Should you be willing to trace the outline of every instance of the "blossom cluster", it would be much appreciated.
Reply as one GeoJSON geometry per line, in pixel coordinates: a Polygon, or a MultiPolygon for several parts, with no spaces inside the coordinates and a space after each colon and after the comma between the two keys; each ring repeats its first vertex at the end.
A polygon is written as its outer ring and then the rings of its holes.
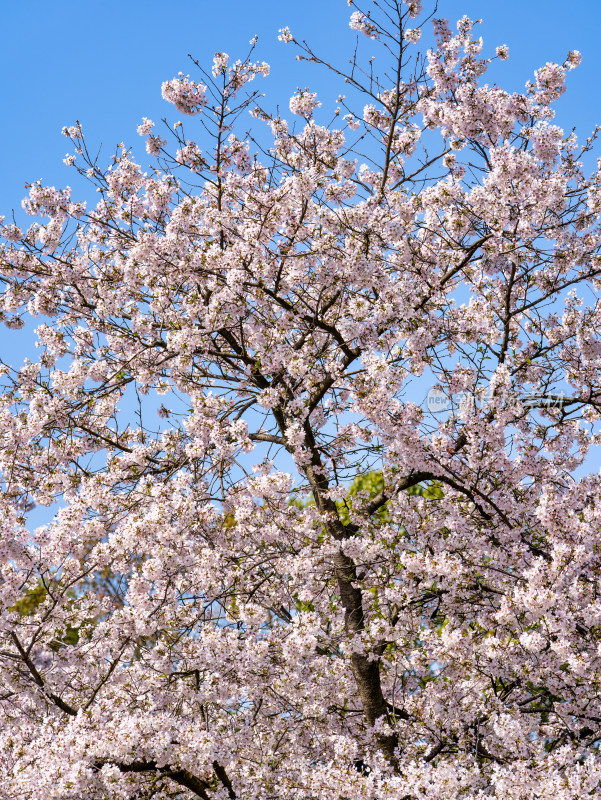
{"type": "Polygon", "coordinates": [[[291,97],[289,103],[290,112],[305,117],[311,117],[315,108],[322,104],[317,101],[317,97],[316,93],[305,90],[299,90],[299,92],[291,97]]]}
{"type": "Polygon", "coordinates": [[[200,112],[207,102],[205,95],[206,91],[206,86],[190,80],[189,76],[185,76],[181,72],[178,77],[166,82],[162,83],[162,95],[165,100],[173,104],[177,110],[188,115],[193,115],[200,112]]]}
{"type": "MultiPolygon", "coordinates": [[[[428,800],[581,800],[601,792],[601,550],[601,476],[589,466],[601,440],[601,305],[593,300],[601,291],[601,162],[586,176],[582,156],[595,146],[553,124],[554,105],[579,54],[542,66],[523,93],[487,83],[489,57],[473,20],[434,20],[435,44],[410,74],[405,58],[420,40],[422,3],[403,0],[393,21],[376,3],[367,15],[354,5],[350,27],[372,38],[386,61],[376,85],[369,60],[333,72],[343,83],[331,125],[316,123],[317,92],[299,88],[281,116],[268,113],[248,83],[270,71],[267,63],[216,53],[203,85],[182,74],[163,84],[163,95],[179,112],[203,118],[170,126],[164,140],[145,116],[138,127],[152,161],[146,168],[121,144],[107,167],[90,157],[79,124],[64,131],[75,147],[73,166],[99,190],[92,207],[75,201],[70,190],[33,182],[24,203],[30,227],[0,220],[0,320],[10,331],[29,326],[38,346],[24,363],[6,353],[0,366],[0,791],[1,800],[136,800],[147,799],[428,800]]],[[[321,58],[283,27],[279,37],[315,63],[321,58]]]]}

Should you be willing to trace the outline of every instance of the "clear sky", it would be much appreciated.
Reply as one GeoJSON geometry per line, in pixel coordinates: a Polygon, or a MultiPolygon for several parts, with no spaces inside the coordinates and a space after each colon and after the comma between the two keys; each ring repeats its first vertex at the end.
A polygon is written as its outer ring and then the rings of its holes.
{"type": "MultiPolygon", "coordinates": [[[[40,179],[48,185],[74,186],[74,199],[87,199],[76,183],[77,175],[61,162],[71,144],[61,135],[62,126],[81,121],[91,150],[102,144],[106,165],[117,141],[136,145],[139,157],[146,158],[136,127],[144,115],[158,122],[165,115],[175,119],[179,115],[161,99],[160,85],[181,71],[194,72],[186,54],[190,53],[209,68],[215,51],[225,51],[235,58],[245,56],[251,36],[260,35],[256,57],[273,65],[269,79],[257,79],[257,85],[287,112],[288,99],[297,86],[316,88],[322,100],[334,102],[341,88],[312,65],[295,62],[293,48],[277,41],[277,30],[287,24],[298,39],[307,38],[319,53],[343,65],[352,53],[356,35],[347,27],[350,11],[345,0],[180,0],[171,7],[157,0],[24,0],[16,2],[3,1],[2,10],[3,41],[0,56],[2,87],[0,138],[0,216],[20,207],[25,182],[40,179]]],[[[574,126],[584,139],[601,119],[601,0],[444,0],[439,0],[438,15],[454,21],[464,15],[483,19],[484,52],[492,55],[497,44],[509,45],[510,60],[496,63],[488,78],[511,90],[520,90],[536,69],[548,61],[562,62],[570,48],[582,51],[583,64],[568,75],[568,90],[557,105],[557,120],[567,131],[574,126]]],[[[18,333],[2,328],[0,332],[0,355],[9,362],[20,362],[25,355],[36,357],[29,327],[18,333]]]]}
{"type": "MultiPolygon", "coordinates": [[[[3,41],[0,56],[2,83],[2,124],[0,128],[0,215],[21,204],[24,182],[39,179],[57,186],[74,185],[75,174],[61,163],[69,144],[61,135],[62,126],[81,120],[90,145],[103,144],[107,159],[117,141],[142,145],[135,129],[143,115],[158,121],[171,110],[160,97],[160,84],[180,71],[190,72],[189,52],[209,66],[214,52],[222,49],[235,58],[245,55],[250,37],[260,35],[257,57],[272,64],[272,76],[261,86],[284,107],[296,85],[317,87],[324,101],[329,93],[333,102],[341,88],[324,81],[324,74],[311,65],[298,64],[291,49],[277,41],[277,29],[287,24],[298,38],[306,38],[321,52],[343,63],[349,56],[355,38],[348,28],[349,9],[345,0],[180,0],[171,7],[157,0],[53,0],[27,0],[2,3],[3,41]]],[[[534,70],[549,60],[562,61],[569,49],[579,49],[585,58],[581,67],[569,75],[568,91],[558,104],[558,120],[567,130],[574,125],[584,137],[601,118],[601,0],[439,0],[439,15],[455,20],[464,14],[481,19],[486,51],[492,54],[496,45],[506,43],[510,49],[510,60],[499,65],[491,77],[508,89],[521,89],[534,70]]]]}
{"type": "MultiPolygon", "coordinates": [[[[249,38],[259,35],[256,57],[272,64],[271,75],[252,84],[267,94],[266,106],[273,110],[278,102],[287,116],[288,99],[297,86],[311,86],[328,107],[345,88],[314,65],[296,62],[294,46],[277,41],[278,28],[288,25],[298,39],[307,39],[318,53],[343,66],[352,54],[356,36],[348,27],[350,10],[345,0],[179,0],[173,8],[157,0],[25,0],[14,2],[1,3],[3,36],[0,58],[2,85],[0,140],[0,215],[10,216],[12,208],[27,225],[20,207],[25,183],[41,179],[46,185],[73,186],[73,199],[95,201],[96,196],[62,161],[71,145],[61,133],[62,127],[80,120],[91,152],[103,145],[101,164],[107,164],[117,142],[134,145],[136,156],[146,165],[148,159],[136,128],[144,115],[158,123],[165,114],[172,120],[182,116],[161,99],[160,85],[181,71],[195,73],[188,52],[209,68],[215,51],[225,51],[234,59],[247,55],[249,38]]],[[[584,139],[601,119],[601,0],[443,0],[439,0],[437,16],[448,17],[452,23],[463,15],[483,19],[484,54],[493,54],[497,44],[509,45],[510,60],[496,62],[486,78],[510,90],[521,90],[536,68],[551,60],[562,62],[570,48],[582,51],[583,64],[568,75],[568,90],[556,105],[558,122],[568,131],[574,126],[584,139]]],[[[18,333],[0,327],[0,356],[13,363],[36,355],[29,326],[18,333]]],[[[186,134],[194,137],[194,119],[186,123],[186,134]]],[[[374,46],[360,35],[364,48],[374,46]]],[[[430,0],[424,0],[424,8],[431,8],[430,0]]]]}

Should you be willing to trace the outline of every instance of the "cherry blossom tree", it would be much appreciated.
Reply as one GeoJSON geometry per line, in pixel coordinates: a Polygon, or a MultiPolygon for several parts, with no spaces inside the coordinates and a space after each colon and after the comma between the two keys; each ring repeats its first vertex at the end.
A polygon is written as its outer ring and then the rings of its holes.
{"type": "Polygon", "coordinates": [[[65,160],[98,189],[97,205],[74,201],[69,191],[34,183],[23,206],[34,221],[27,230],[3,221],[1,318],[10,330],[35,323],[40,357],[21,366],[3,364],[1,397],[0,796],[3,800],[154,798],[345,800],[493,798],[582,800],[601,788],[601,482],[589,469],[601,410],[601,167],[588,177],[584,166],[596,134],[582,142],[553,123],[553,106],[580,54],[541,67],[523,93],[509,93],[484,78],[492,60],[508,58],[506,46],[486,58],[473,21],[430,19],[417,0],[379,0],[369,13],[352,5],[350,24],[361,40],[348,68],[338,68],[284,28],[279,36],[308,66],[333,69],[343,92],[327,122],[327,99],[301,87],[284,115],[272,114],[255,87],[270,68],[253,54],[235,63],[224,53],[163,84],[163,96],[181,115],[162,132],[147,118],[138,127],[154,166],[142,167],[122,144],[107,169],[89,153],[80,125],[65,129],[75,151],[65,160]],[[426,386],[447,400],[433,412],[421,400],[426,386]],[[435,45],[424,54],[418,42],[433,21],[435,45]],[[32,505],[48,508],[44,525],[30,523],[32,505]]]}

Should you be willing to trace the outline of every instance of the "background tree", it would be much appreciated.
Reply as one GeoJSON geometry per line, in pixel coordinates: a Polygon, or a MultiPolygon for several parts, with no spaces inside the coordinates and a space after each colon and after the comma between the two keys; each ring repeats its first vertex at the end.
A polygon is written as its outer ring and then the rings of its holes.
{"type": "MultiPolygon", "coordinates": [[[[296,125],[268,112],[246,84],[269,69],[250,55],[234,64],[221,52],[201,81],[182,75],[163,84],[163,95],[182,114],[196,117],[194,135],[179,120],[170,127],[173,149],[147,119],[138,128],[156,165],[146,173],[120,145],[108,170],[90,156],[79,126],[65,130],[76,150],[69,161],[99,189],[99,203],[90,209],[53,187],[32,184],[25,209],[36,219],[27,231],[4,224],[2,318],[13,329],[37,314],[40,359],[19,369],[4,367],[2,459],[0,773],[2,798],[360,798],[581,798],[598,791],[600,725],[599,476],[583,469],[590,447],[599,443],[600,377],[601,173],[585,176],[580,158],[593,147],[552,124],[552,106],[580,55],[541,68],[522,95],[481,83],[489,63],[467,17],[453,31],[435,18],[436,49],[420,55],[420,3],[381,0],[370,15],[354,9],[350,27],[372,39],[380,60],[354,58],[348,71],[331,65],[346,91],[328,125],[317,123],[317,95],[301,88],[289,102],[296,125]],[[432,416],[407,396],[418,376],[464,401],[432,416]],[[60,506],[46,525],[27,528],[30,503],[60,506]],[[246,110],[259,120],[254,135],[243,134],[246,110]]],[[[297,42],[301,59],[328,66],[307,44],[297,42]]]]}

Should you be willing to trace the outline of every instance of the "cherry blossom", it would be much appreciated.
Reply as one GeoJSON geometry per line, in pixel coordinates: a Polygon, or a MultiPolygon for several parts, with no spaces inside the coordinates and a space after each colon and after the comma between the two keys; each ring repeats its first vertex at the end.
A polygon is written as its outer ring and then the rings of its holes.
{"type": "Polygon", "coordinates": [[[293,41],[293,36],[288,27],[284,27],[279,30],[278,39],[285,43],[289,43],[293,41]]]}
{"type": "Polygon", "coordinates": [[[189,115],[198,114],[207,102],[205,97],[206,87],[199,83],[191,81],[189,77],[180,73],[178,77],[163,83],[162,88],[162,95],[164,99],[173,104],[177,110],[189,115]]]}
{"type": "Polygon", "coordinates": [[[406,29],[404,33],[404,39],[411,42],[416,44],[420,40],[421,36],[421,31],[418,27],[414,29],[406,29]]]}
{"type": "Polygon", "coordinates": [[[306,90],[299,90],[299,92],[291,97],[289,104],[290,111],[294,114],[306,117],[312,116],[314,109],[322,104],[317,101],[317,94],[306,90]]]}
{"type": "MultiPolygon", "coordinates": [[[[212,64],[163,83],[163,96],[172,107],[164,130],[144,116],[136,132],[146,140],[145,164],[121,142],[107,165],[91,156],[80,124],[63,129],[72,149],[65,161],[97,190],[94,204],[79,202],[76,191],[33,182],[23,203],[27,224],[2,218],[0,320],[9,330],[30,329],[38,347],[26,362],[0,361],[0,783],[2,800],[189,800],[390,800],[582,800],[601,791],[601,477],[594,464],[601,440],[601,160],[589,175],[583,165],[596,147],[596,134],[582,140],[553,122],[555,107],[581,57],[577,51],[540,67],[521,92],[510,92],[486,79],[492,59],[509,57],[506,46],[481,41],[477,21],[433,19],[434,46],[421,54],[420,36],[434,7],[408,0],[361,9],[352,1],[351,28],[362,33],[347,70],[332,65],[337,100],[300,88],[285,107],[254,90],[270,67],[252,54],[238,61],[218,51],[212,64]],[[329,126],[312,118],[320,104],[329,126]]],[[[329,67],[327,59],[282,27],[278,36],[313,66],[329,67]]]]}
{"type": "Polygon", "coordinates": [[[377,27],[370,21],[369,17],[359,11],[354,11],[351,15],[349,25],[351,29],[360,32],[373,39],[377,38],[377,27]]]}

